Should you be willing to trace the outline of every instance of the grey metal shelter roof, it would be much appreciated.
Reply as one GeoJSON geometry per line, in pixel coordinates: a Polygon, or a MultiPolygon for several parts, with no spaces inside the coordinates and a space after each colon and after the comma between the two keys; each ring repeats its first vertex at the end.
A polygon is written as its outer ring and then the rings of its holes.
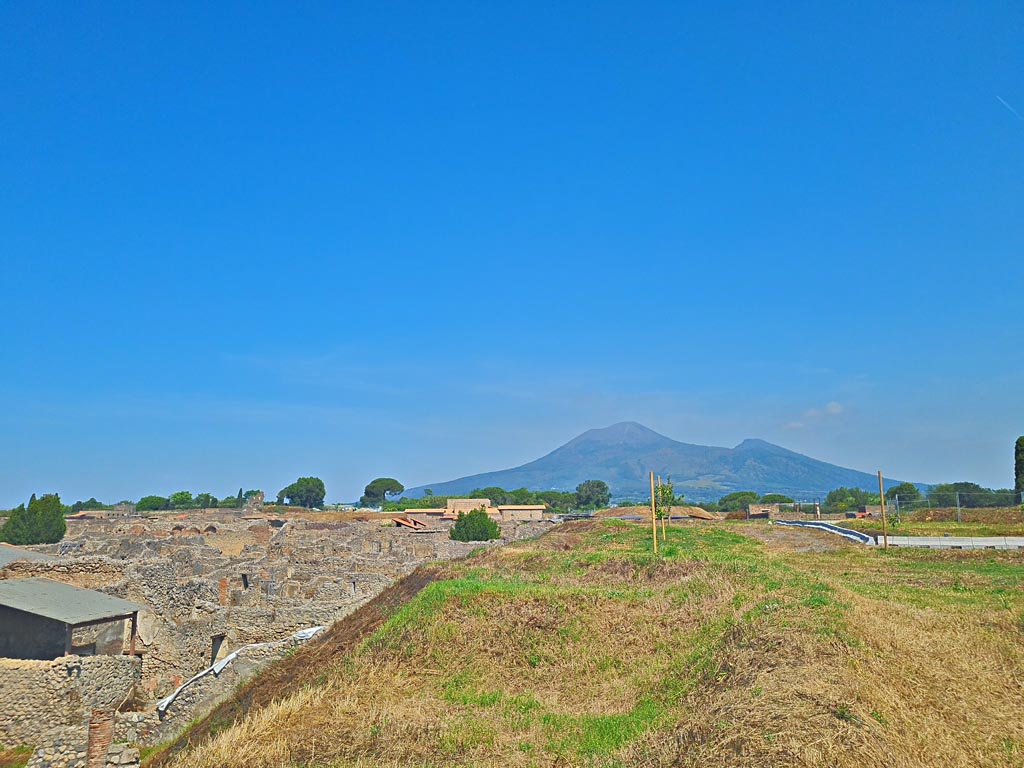
{"type": "Polygon", "coordinates": [[[99,592],[81,588],[43,578],[0,579],[0,605],[72,625],[125,617],[146,607],[99,592]]]}
{"type": "Polygon", "coordinates": [[[0,543],[0,567],[19,560],[48,561],[55,559],[48,555],[24,549],[4,543],[0,543]]]}

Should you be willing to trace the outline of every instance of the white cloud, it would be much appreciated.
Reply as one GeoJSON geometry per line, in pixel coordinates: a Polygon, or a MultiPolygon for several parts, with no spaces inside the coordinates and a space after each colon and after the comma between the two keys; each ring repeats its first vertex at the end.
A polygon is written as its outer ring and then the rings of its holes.
{"type": "Polygon", "coordinates": [[[803,429],[831,418],[836,417],[844,413],[846,409],[844,405],[836,401],[830,401],[821,407],[813,407],[806,410],[799,417],[785,424],[784,428],[790,430],[796,430],[803,429]]]}

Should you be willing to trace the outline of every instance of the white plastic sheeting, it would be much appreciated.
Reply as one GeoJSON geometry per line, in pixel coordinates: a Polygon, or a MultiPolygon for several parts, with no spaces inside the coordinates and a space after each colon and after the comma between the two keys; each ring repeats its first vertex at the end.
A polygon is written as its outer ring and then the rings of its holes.
{"type": "Polygon", "coordinates": [[[249,644],[237,649],[183,683],[169,695],[157,703],[156,710],[162,718],[169,707],[183,690],[200,679],[210,674],[217,676],[243,651],[253,648],[280,645],[292,640],[301,641],[306,641],[323,629],[322,625],[297,631],[289,637],[282,640],[262,643],[249,644]]]}

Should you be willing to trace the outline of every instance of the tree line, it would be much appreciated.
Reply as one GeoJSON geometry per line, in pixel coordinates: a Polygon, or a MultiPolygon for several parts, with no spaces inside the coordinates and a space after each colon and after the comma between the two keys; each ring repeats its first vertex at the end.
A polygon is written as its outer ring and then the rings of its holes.
{"type": "MultiPolygon", "coordinates": [[[[249,499],[261,492],[257,490],[244,491],[240,488],[238,493],[219,499],[212,493],[201,493],[193,495],[190,491],[181,491],[173,493],[168,496],[152,495],[144,496],[136,502],[127,499],[114,503],[106,503],[92,497],[86,500],[79,500],[70,505],[60,504],[61,515],[65,516],[85,511],[101,511],[113,509],[118,506],[135,505],[137,511],[154,511],[205,508],[241,508],[249,499]]],[[[59,498],[58,494],[45,494],[45,496],[59,498]]],[[[9,514],[16,510],[7,510],[9,514]]]]}
{"type": "Polygon", "coordinates": [[[424,496],[419,498],[402,497],[397,499],[391,498],[404,492],[404,485],[392,478],[377,478],[366,486],[359,504],[369,507],[380,507],[387,512],[400,512],[412,508],[446,508],[448,499],[487,498],[494,506],[515,505],[534,505],[545,504],[555,513],[596,510],[610,505],[611,494],[607,483],[601,480],[588,480],[578,484],[575,491],[564,491],[550,490],[534,491],[524,488],[509,490],[494,486],[475,489],[470,494],[458,495],[434,495],[431,489],[426,489],[424,496]]]}
{"type": "MultiPolygon", "coordinates": [[[[983,508],[1012,507],[1022,504],[1021,494],[1024,490],[996,489],[985,488],[976,483],[963,481],[932,486],[924,490],[909,482],[901,483],[887,489],[885,493],[887,504],[898,504],[903,508],[918,508],[922,506],[945,508],[960,506],[964,508],[983,508]]],[[[856,511],[863,507],[878,506],[882,503],[878,493],[855,487],[839,487],[829,491],[820,502],[823,513],[832,514],[856,511]]],[[[695,506],[723,513],[742,511],[752,504],[795,504],[794,499],[785,495],[773,493],[762,495],[755,491],[738,491],[723,496],[718,501],[704,502],[694,502],[695,506]]],[[[1024,471],[1024,448],[1022,448],[1022,471],[1024,471]]]]}
{"type": "Polygon", "coordinates": [[[184,490],[173,493],[166,497],[155,495],[144,496],[136,504],[137,511],[150,511],[219,508],[240,508],[249,500],[260,493],[259,489],[244,491],[241,487],[236,494],[219,499],[212,493],[200,493],[193,495],[190,491],[184,490]]]}

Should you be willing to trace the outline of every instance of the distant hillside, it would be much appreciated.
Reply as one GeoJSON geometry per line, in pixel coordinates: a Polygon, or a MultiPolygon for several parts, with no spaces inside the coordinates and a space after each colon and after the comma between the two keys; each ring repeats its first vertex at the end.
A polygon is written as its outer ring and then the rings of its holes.
{"type": "MultiPolygon", "coordinates": [[[[513,489],[523,487],[533,490],[572,490],[585,479],[601,479],[608,483],[615,498],[642,497],[648,493],[648,472],[652,470],[664,478],[671,477],[678,491],[691,500],[709,500],[737,490],[783,493],[803,501],[825,495],[831,489],[842,486],[877,490],[877,476],[823,462],[758,439],[748,439],[733,448],[694,445],[675,441],[635,422],[623,422],[605,428],[589,430],[543,457],[518,467],[475,475],[408,489],[405,496],[421,496],[427,487],[436,495],[456,495],[491,486],[513,489]]],[[[900,482],[886,479],[886,487],[900,482]]]]}

